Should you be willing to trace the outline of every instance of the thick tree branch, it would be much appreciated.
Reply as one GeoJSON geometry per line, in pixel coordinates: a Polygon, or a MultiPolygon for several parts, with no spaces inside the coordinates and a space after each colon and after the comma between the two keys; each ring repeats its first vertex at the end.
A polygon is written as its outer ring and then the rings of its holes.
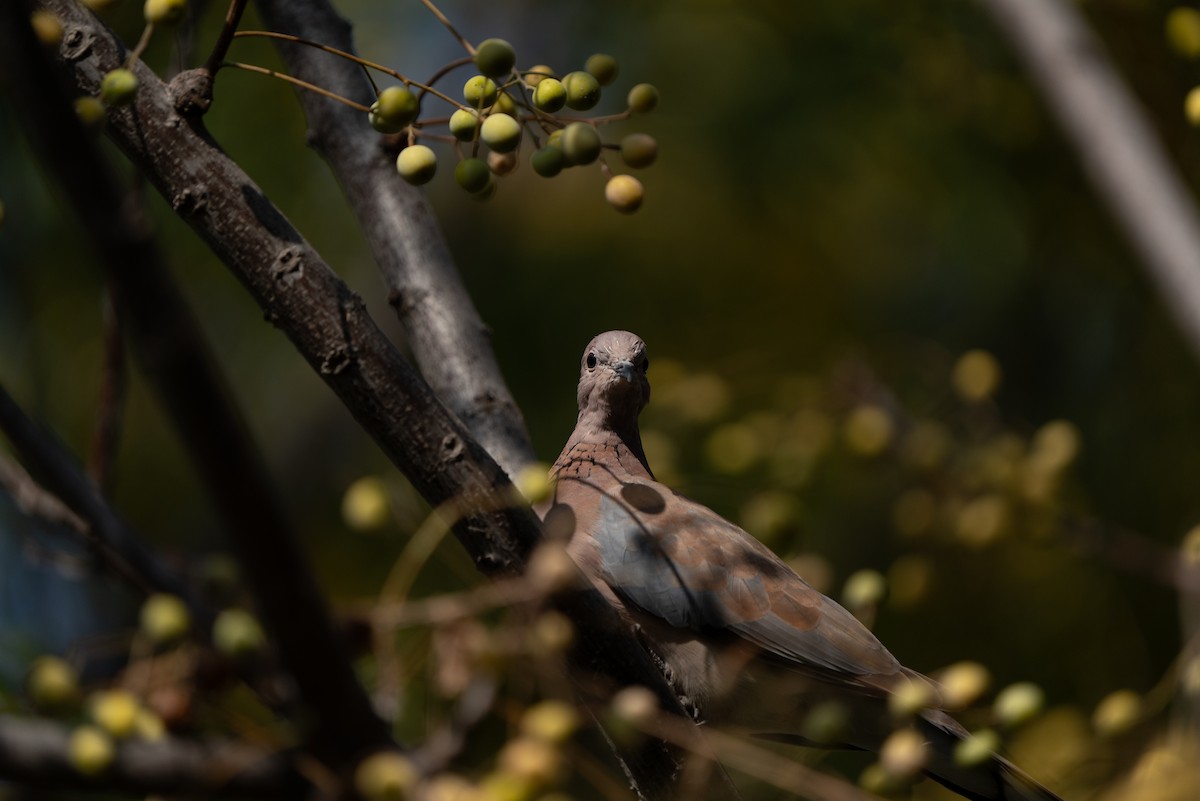
{"type": "MultiPolygon", "coordinates": [[[[8,82],[34,143],[45,149],[45,163],[63,187],[127,311],[134,350],[191,454],[218,508],[269,631],[306,707],[316,716],[311,742],[314,753],[339,768],[363,752],[390,743],[386,727],[373,711],[350,666],[311,571],[272,488],[267,470],[204,342],[198,326],[167,271],[162,255],[91,138],[72,112],[69,97],[56,82],[57,69],[30,32],[28,3],[4,3],[5,23],[0,34],[7,71],[23,78],[8,82]]],[[[51,488],[88,520],[100,521],[100,535],[120,556],[138,559],[138,572],[145,574],[155,566],[129,538],[120,541],[124,526],[108,524],[107,509],[90,483],[78,487],[63,459],[41,461],[34,469],[54,477],[51,488]]],[[[124,58],[118,43],[90,15],[71,2],[51,5],[64,24],[63,51],[87,65],[93,80],[124,58]]],[[[112,128],[122,118],[131,125],[129,134],[141,147],[155,142],[151,126],[141,126],[135,112],[112,113],[112,128]]],[[[138,61],[141,80],[158,84],[158,91],[140,90],[141,99],[156,95],[166,103],[162,84],[138,61]]],[[[30,435],[21,451],[37,459],[55,453],[30,435]]],[[[232,182],[228,188],[235,192],[247,188],[232,182]]],[[[162,588],[167,578],[158,576],[154,583],[162,588]]],[[[185,144],[175,154],[187,154],[191,148],[185,144]]]]}
{"type": "Polygon", "coordinates": [[[108,770],[97,776],[80,774],[72,764],[69,752],[70,729],[52,721],[2,715],[0,719],[0,776],[45,790],[85,789],[126,792],[138,794],[182,795],[187,797],[256,798],[303,798],[311,785],[296,769],[287,755],[267,753],[240,743],[214,741],[202,742],[172,738],[156,742],[128,742],[118,747],[115,761],[108,770]]]}
{"type": "MultiPolygon", "coordinates": [[[[390,300],[405,327],[416,361],[426,381],[510,476],[535,459],[523,419],[508,390],[491,348],[490,336],[461,281],[436,220],[422,194],[399,179],[392,159],[383,151],[383,137],[371,128],[364,114],[310,93],[299,93],[310,127],[310,141],[328,162],[343,189],[388,287],[390,300]]],[[[326,0],[256,0],[267,27],[354,53],[350,26],[326,0]]],[[[360,66],[312,48],[277,41],[281,53],[292,74],[369,106],[375,98],[360,66]]]]}
{"type": "Polygon", "coordinates": [[[1111,64],[1101,43],[1088,27],[1077,5],[1066,0],[982,0],[1027,66],[1064,131],[1075,146],[1088,175],[1141,258],[1195,355],[1200,358],[1200,219],[1194,198],[1180,179],[1141,107],[1111,64]]]}

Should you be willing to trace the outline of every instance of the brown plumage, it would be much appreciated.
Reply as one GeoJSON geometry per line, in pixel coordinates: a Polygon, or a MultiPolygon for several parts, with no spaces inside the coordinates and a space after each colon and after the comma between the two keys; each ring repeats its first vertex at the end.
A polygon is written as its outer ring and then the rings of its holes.
{"type": "MultiPolygon", "coordinates": [[[[654,479],[641,443],[637,417],[651,399],[645,343],[629,331],[609,331],[591,340],[581,359],[578,423],[550,473],[557,481],[554,498],[542,511],[550,529],[570,527],[569,552],[600,592],[645,635],[646,643],[667,666],[673,683],[707,721],[774,738],[802,742],[806,715],[819,702],[837,700],[849,716],[837,745],[876,750],[895,726],[886,708],[889,693],[902,682],[933,682],[905,668],[853,615],[811,587],[782,560],[749,534],[709,509],[678,494],[654,479]]],[[[966,732],[944,712],[930,708],[914,724],[930,743],[927,773],[964,796],[980,800],[1058,798],[999,758],[968,769],[955,764],[951,752],[966,732]]]]}

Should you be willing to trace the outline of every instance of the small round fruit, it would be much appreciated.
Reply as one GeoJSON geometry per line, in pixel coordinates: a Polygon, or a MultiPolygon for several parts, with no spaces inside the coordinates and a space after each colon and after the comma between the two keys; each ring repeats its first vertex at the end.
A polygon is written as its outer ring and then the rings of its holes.
{"type": "Polygon", "coordinates": [[[480,138],[488,147],[497,152],[506,153],[516,149],[521,140],[522,130],[520,123],[512,117],[506,114],[492,114],[484,119],[480,131],[480,138]]]}
{"type": "Polygon", "coordinates": [[[381,528],[393,519],[392,508],[389,500],[387,486],[379,476],[368,475],[355,480],[343,494],[341,508],[342,518],[348,527],[362,531],[381,528]]]}
{"type": "Polygon", "coordinates": [[[477,75],[467,80],[463,89],[463,97],[469,105],[477,109],[485,108],[493,104],[497,99],[499,90],[496,84],[492,79],[482,75],[477,75]]]}
{"type": "Polygon", "coordinates": [[[89,96],[78,97],[74,102],[74,107],[76,114],[82,123],[88,127],[97,127],[105,120],[105,106],[99,99],[89,96]]]}
{"type": "Polygon", "coordinates": [[[553,145],[548,145],[535,152],[530,162],[534,170],[538,175],[548,178],[558,175],[567,165],[566,158],[561,148],[553,145]]]}
{"type": "Polygon", "coordinates": [[[623,138],[620,144],[620,151],[623,161],[631,168],[644,168],[653,164],[657,156],[657,141],[649,135],[642,133],[632,133],[623,138]]]}
{"type": "Polygon", "coordinates": [[[553,113],[563,108],[566,102],[566,90],[561,81],[553,78],[545,78],[538,83],[533,92],[532,101],[534,105],[538,110],[549,113],[553,113]]]}
{"type": "Polygon", "coordinates": [[[570,124],[564,129],[561,142],[561,146],[568,162],[573,165],[583,165],[593,163],[598,157],[602,148],[602,142],[599,134],[595,127],[583,122],[575,122],[570,124]]]}
{"type": "Polygon", "coordinates": [[[87,776],[96,776],[107,770],[115,758],[115,747],[111,739],[105,732],[94,726],[84,725],[75,729],[71,734],[68,746],[69,762],[76,771],[87,776]]]}
{"type": "Polygon", "coordinates": [[[404,148],[398,156],[396,164],[398,172],[405,181],[413,185],[421,185],[430,181],[436,173],[437,165],[437,157],[433,150],[427,146],[418,144],[404,148]]]}
{"type": "Polygon", "coordinates": [[[1001,746],[1000,736],[993,729],[983,729],[972,733],[957,743],[954,749],[954,759],[957,764],[970,767],[982,764],[990,761],[1001,746]]]}
{"type": "Polygon", "coordinates": [[[393,85],[383,90],[370,108],[369,119],[373,128],[382,133],[397,133],[416,119],[419,111],[418,99],[408,88],[393,85]]]}
{"type": "Polygon", "coordinates": [[[147,23],[154,25],[166,25],[176,23],[182,19],[186,12],[186,0],[146,0],[144,7],[144,16],[147,23]]]}
{"type": "Polygon", "coordinates": [[[471,199],[481,202],[485,202],[491,200],[495,195],[497,191],[498,185],[494,178],[490,176],[488,182],[483,189],[470,195],[471,199]]]}
{"type": "Polygon", "coordinates": [[[363,760],[355,770],[354,779],[355,788],[360,796],[367,801],[402,801],[407,798],[418,777],[417,771],[409,760],[402,755],[393,751],[383,751],[372,755],[363,760]]]}
{"type": "Polygon", "coordinates": [[[34,661],[27,676],[26,685],[27,692],[37,709],[47,712],[57,712],[70,710],[78,703],[80,696],[78,677],[74,669],[63,659],[53,656],[43,656],[34,661]]]}
{"type": "Polygon", "coordinates": [[[215,647],[221,652],[233,658],[243,658],[254,655],[263,649],[266,644],[265,634],[255,617],[244,610],[234,608],[222,611],[213,623],[212,636],[215,647]]]}
{"type": "Polygon", "coordinates": [[[99,691],[92,695],[89,703],[91,719],[104,731],[115,738],[127,738],[135,732],[141,706],[136,697],[127,691],[118,689],[99,691]]]}
{"type": "Polygon", "coordinates": [[[618,64],[615,58],[606,54],[597,53],[589,57],[585,64],[585,70],[595,78],[602,87],[610,84],[616,79],[618,72],[618,64]]]}
{"type": "Polygon", "coordinates": [[[644,196],[644,188],[639,180],[629,175],[616,175],[609,180],[605,188],[605,196],[608,202],[619,212],[629,214],[636,212],[643,202],[644,196]]]}
{"type": "Polygon", "coordinates": [[[565,105],[574,110],[588,110],[592,108],[599,102],[601,95],[601,88],[599,82],[590,73],[583,71],[574,71],[564,76],[562,82],[566,91],[565,105]]]}
{"type": "Polygon", "coordinates": [[[100,98],[106,105],[115,107],[125,105],[132,102],[136,93],[138,82],[134,73],[129,69],[119,68],[110,71],[102,78],[100,90],[100,98]]]}
{"type": "Polygon", "coordinates": [[[140,624],[142,632],[156,645],[167,645],[177,642],[186,635],[190,627],[190,614],[186,605],[178,596],[162,593],[151,595],[142,606],[140,614],[140,624]]]}
{"type": "Polygon", "coordinates": [[[496,78],[506,76],[513,70],[516,60],[515,52],[511,44],[505,40],[497,38],[490,38],[480,43],[475,54],[475,63],[478,70],[485,76],[496,78]]]}
{"type": "Polygon", "coordinates": [[[517,109],[515,101],[505,92],[500,92],[495,103],[489,108],[489,114],[503,113],[515,118],[517,115],[517,109]]]}
{"type": "Polygon", "coordinates": [[[643,83],[633,86],[628,95],[627,102],[630,109],[636,113],[646,113],[651,111],[657,106],[659,99],[659,92],[653,84],[643,83]]]}
{"type": "Polygon", "coordinates": [[[553,69],[545,65],[537,65],[523,73],[525,84],[530,87],[536,87],[540,82],[546,78],[557,78],[557,75],[553,69]]]}
{"type": "Polygon", "coordinates": [[[1000,691],[993,703],[993,714],[1002,725],[1016,727],[1035,717],[1043,708],[1045,700],[1044,693],[1040,687],[1030,682],[1017,682],[1000,691]]]}
{"type": "Polygon", "coordinates": [[[478,158],[467,158],[457,164],[455,170],[455,180],[462,188],[471,193],[477,192],[484,189],[491,177],[490,171],[486,163],[478,158]]]}
{"type": "Polygon", "coordinates": [[[512,152],[506,153],[501,153],[493,151],[488,154],[487,159],[487,165],[492,174],[499,176],[506,175],[514,170],[517,164],[516,154],[512,152]]]}
{"type": "Polygon", "coordinates": [[[51,47],[58,45],[63,35],[63,27],[61,22],[55,14],[49,11],[40,10],[31,13],[30,22],[37,38],[44,46],[51,47]]]}
{"type": "Polygon", "coordinates": [[[463,109],[457,109],[451,116],[449,122],[449,131],[460,141],[469,141],[473,139],[480,124],[478,114],[474,111],[463,109]]]}
{"type": "Polygon", "coordinates": [[[550,146],[562,147],[563,128],[559,128],[550,133],[547,138],[546,144],[550,146]]]}

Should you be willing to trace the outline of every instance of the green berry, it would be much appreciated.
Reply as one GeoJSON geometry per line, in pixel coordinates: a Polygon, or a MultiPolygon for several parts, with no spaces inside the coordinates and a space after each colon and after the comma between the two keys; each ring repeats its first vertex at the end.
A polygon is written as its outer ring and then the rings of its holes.
{"type": "Polygon", "coordinates": [[[427,146],[418,144],[406,147],[398,154],[396,165],[401,177],[410,184],[417,185],[424,184],[431,180],[436,172],[437,164],[437,157],[433,150],[427,146]]]}
{"type": "Polygon", "coordinates": [[[598,157],[602,148],[602,142],[600,136],[595,127],[583,122],[575,122],[570,124],[563,130],[561,146],[568,162],[573,165],[585,165],[594,162],[598,157]]]}
{"type": "Polygon", "coordinates": [[[1018,682],[1007,687],[998,693],[993,705],[993,712],[997,720],[1003,725],[1010,727],[1016,727],[1035,717],[1042,709],[1045,699],[1044,694],[1040,687],[1030,682],[1018,682]]]}
{"type": "Polygon", "coordinates": [[[954,749],[954,759],[957,764],[968,767],[979,765],[990,761],[1002,744],[999,736],[993,729],[982,729],[969,735],[957,743],[954,749]]]}
{"type": "Polygon", "coordinates": [[[557,78],[557,75],[551,67],[544,65],[537,65],[523,73],[525,84],[530,87],[536,87],[540,82],[546,78],[557,78]]]}
{"type": "Polygon", "coordinates": [[[493,151],[488,154],[487,161],[487,165],[492,174],[499,176],[505,175],[511,172],[515,168],[517,163],[516,154],[512,152],[506,153],[501,153],[493,151]]]}
{"type": "Polygon", "coordinates": [[[549,145],[558,147],[561,149],[562,145],[563,129],[560,128],[553,131],[548,135],[546,144],[549,145]]]}
{"type": "Polygon", "coordinates": [[[78,97],[74,102],[74,106],[76,114],[82,123],[88,127],[95,127],[101,124],[105,117],[105,106],[99,99],[89,96],[78,97]]]}
{"type": "Polygon", "coordinates": [[[618,72],[618,64],[615,58],[609,55],[597,53],[589,57],[585,64],[585,70],[594,77],[602,87],[610,84],[616,79],[618,72]]]}
{"type": "Polygon", "coordinates": [[[373,128],[382,133],[397,133],[415,120],[419,111],[418,99],[408,88],[393,85],[383,90],[370,108],[369,119],[373,128]]]}
{"type": "Polygon", "coordinates": [[[457,164],[455,170],[455,180],[462,188],[471,193],[478,192],[485,188],[492,175],[486,163],[478,158],[467,158],[457,164]]]}
{"type": "Polygon", "coordinates": [[[480,43],[475,54],[475,63],[480,73],[493,78],[506,76],[513,70],[516,60],[515,52],[511,44],[503,39],[491,38],[480,43]]]}
{"type": "Polygon", "coordinates": [[[107,105],[115,107],[125,105],[132,102],[136,93],[138,82],[134,73],[130,69],[118,68],[107,73],[101,81],[100,94],[101,101],[107,105]]]}
{"type": "Polygon", "coordinates": [[[659,99],[659,93],[656,87],[647,83],[634,85],[628,94],[627,101],[630,110],[637,113],[647,113],[651,111],[657,106],[659,99]]]}
{"type": "Polygon", "coordinates": [[[497,99],[499,90],[496,84],[492,79],[482,75],[477,75],[467,80],[463,89],[463,96],[467,103],[474,108],[481,109],[492,105],[497,99]]]}
{"type": "Polygon", "coordinates": [[[574,110],[587,110],[592,108],[600,101],[601,91],[599,82],[590,73],[583,71],[575,71],[564,76],[562,82],[566,91],[565,105],[574,110]]]}
{"type": "Polygon", "coordinates": [[[34,661],[26,680],[26,689],[36,708],[45,712],[61,712],[70,710],[78,703],[80,696],[78,677],[74,669],[63,659],[53,656],[43,656],[34,661]]]}
{"type": "Polygon", "coordinates": [[[640,208],[644,198],[644,188],[639,180],[629,175],[615,175],[607,183],[605,189],[605,195],[608,202],[619,212],[626,214],[632,214],[640,208]]]}
{"type": "Polygon", "coordinates": [[[656,160],[657,152],[657,144],[655,138],[643,133],[634,133],[623,138],[620,144],[621,157],[630,168],[642,168],[650,166],[656,160]]]}
{"type": "Polygon", "coordinates": [[[68,754],[71,765],[78,772],[87,776],[96,776],[108,769],[115,757],[115,747],[111,739],[105,732],[94,726],[86,725],[77,728],[72,732],[68,745],[68,754]]]}
{"type": "Polygon", "coordinates": [[[489,181],[481,190],[470,195],[471,198],[477,201],[484,202],[489,200],[496,194],[497,188],[497,182],[489,176],[489,181]]]}
{"type": "Polygon", "coordinates": [[[366,801],[402,801],[408,797],[418,778],[418,772],[411,762],[401,754],[391,751],[383,751],[369,756],[359,764],[354,773],[354,786],[360,796],[366,801]]]}
{"type": "Polygon", "coordinates": [[[515,101],[505,92],[500,92],[495,102],[489,110],[490,114],[502,113],[515,117],[517,109],[515,101]]]}
{"type": "Polygon", "coordinates": [[[543,112],[552,113],[562,109],[566,102],[566,90],[561,81],[553,78],[545,78],[538,83],[533,92],[532,99],[535,108],[543,112]]]}
{"type": "Polygon", "coordinates": [[[478,114],[474,111],[463,109],[458,109],[451,116],[449,122],[449,131],[460,141],[469,141],[473,139],[480,124],[478,114]]]}
{"type": "Polygon", "coordinates": [[[531,163],[534,170],[538,175],[549,178],[556,176],[567,166],[566,158],[561,148],[553,145],[547,145],[536,152],[531,159],[531,163]]]}
{"type": "MultiPolygon", "coordinates": [[[[266,637],[260,625],[253,615],[243,610],[234,608],[222,611],[214,622],[212,632],[214,646],[221,652],[235,659],[250,657],[261,651],[266,646],[266,637]]],[[[406,149],[402,153],[417,147],[424,147],[417,145],[406,149]]]]}
{"type": "Polygon", "coordinates": [[[502,153],[506,153],[516,149],[520,142],[522,131],[520,123],[512,117],[506,114],[492,114],[485,118],[481,126],[480,133],[481,140],[493,150],[502,153]]]}
{"type": "Polygon", "coordinates": [[[186,0],[146,0],[144,7],[144,17],[147,23],[154,25],[164,25],[176,23],[182,19],[186,12],[186,0]]]}
{"type": "Polygon", "coordinates": [[[186,604],[176,596],[163,593],[151,595],[142,606],[140,614],[140,624],[142,632],[156,645],[165,645],[175,643],[184,637],[190,628],[190,615],[186,604]]]}

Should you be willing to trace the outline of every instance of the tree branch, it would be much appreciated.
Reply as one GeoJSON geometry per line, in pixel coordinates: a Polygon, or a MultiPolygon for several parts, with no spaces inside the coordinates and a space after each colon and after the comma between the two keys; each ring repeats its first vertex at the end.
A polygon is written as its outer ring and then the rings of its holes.
{"type": "Polygon", "coordinates": [[[132,741],[119,745],[114,763],[103,774],[93,777],[78,773],[71,760],[69,751],[70,729],[52,721],[1,715],[0,720],[0,776],[44,789],[100,789],[133,793],[208,797],[299,798],[307,794],[310,784],[296,769],[287,755],[267,753],[240,743],[214,741],[204,742],[172,738],[153,743],[132,741]]]}
{"type": "MultiPolygon", "coordinates": [[[[371,128],[364,114],[302,91],[298,94],[310,127],[309,140],[328,162],[352,207],[389,291],[389,299],[405,328],[417,363],[426,381],[510,476],[535,459],[521,412],[512,399],[491,349],[490,336],[461,281],[436,220],[422,194],[399,179],[392,160],[383,150],[384,138],[371,128]]],[[[350,26],[326,0],[257,0],[257,6],[269,28],[355,53],[350,26]]],[[[292,74],[368,106],[375,100],[371,86],[358,65],[306,47],[276,42],[292,74]]]]}
{"type": "MultiPolygon", "coordinates": [[[[316,717],[309,744],[317,756],[340,768],[365,751],[390,744],[390,737],[355,677],[317,585],[268,478],[267,470],[204,342],[192,314],[170,278],[161,252],[89,135],[74,114],[45,49],[32,37],[28,3],[5,3],[0,45],[9,75],[22,77],[8,83],[35,145],[46,149],[43,161],[62,185],[127,311],[134,349],[213,497],[286,670],[294,678],[302,701],[316,717]]],[[[61,48],[94,81],[126,58],[118,42],[87,12],[66,0],[47,4],[64,24],[61,48]]],[[[125,530],[119,525],[107,525],[106,508],[91,484],[72,485],[70,466],[54,463],[52,488],[87,519],[104,521],[102,536],[124,556],[141,554],[136,541],[116,539],[125,530]]],[[[150,148],[163,143],[135,111],[110,111],[110,132],[125,122],[134,147],[150,148]]],[[[134,62],[141,83],[140,100],[158,99],[158,123],[170,118],[164,87],[141,62],[134,62]]],[[[231,192],[247,191],[245,184],[232,181],[226,188],[231,192]]],[[[154,561],[141,558],[139,573],[153,569],[154,561]]],[[[190,153],[191,143],[178,143],[176,154],[190,153]]],[[[22,450],[37,457],[50,451],[32,447],[22,450]]],[[[153,151],[161,157],[172,158],[170,151],[153,151]]]]}
{"type": "Polygon", "coordinates": [[[1145,114],[1106,56],[1103,46],[1088,27],[1076,5],[1064,0],[981,0],[1026,65],[1044,95],[1048,105],[1079,154],[1087,174],[1132,244],[1195,355],[1200,358],[1200,220],[1195,201],[1166,155],[1145,114]]]}

